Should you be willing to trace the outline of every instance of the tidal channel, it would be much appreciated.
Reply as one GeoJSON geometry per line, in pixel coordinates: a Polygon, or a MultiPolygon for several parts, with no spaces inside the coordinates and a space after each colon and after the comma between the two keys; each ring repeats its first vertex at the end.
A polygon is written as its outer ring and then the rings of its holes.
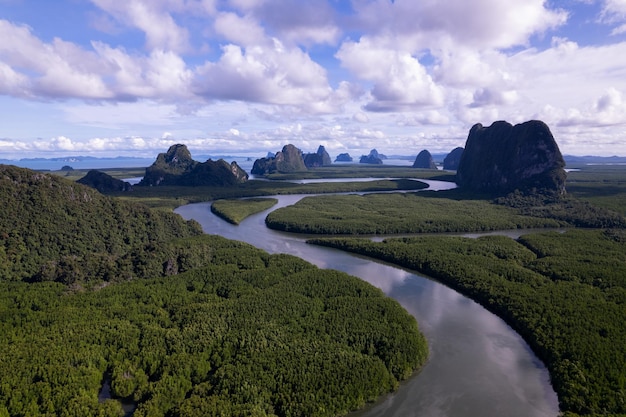
{"type": "MultiPolygon", "coordinates": [[[[351,417],[503,417],[557,417],[558,403],[556,395],[550,384],[548,372],[520,336],[499,318],[476,303],[453,290],[429,278],[395,267],[333,249],[305,244],[306,236],[279,232],[266,228],[264,220],[270,211],[293,204],[307,195],[278,195],[279,203],[267,211],[248,217],[238,226],[231,225],[210,213],[210,203],[199,203],[180,207],[175,211],[186,219],[194,219],[201,224],[205,232],[249,243],[270,253],[284,253],[297,256],[321,268],[340,270],[369,282],[396,300],[417,319],[420,329],[428,340],[430,352],[429,360],[419,373],[401,385],[400,389],[361,411],[352,413],[351,417]]],[[[451,183],[426,180],[430,190],[450,189],[451,183]]]]}

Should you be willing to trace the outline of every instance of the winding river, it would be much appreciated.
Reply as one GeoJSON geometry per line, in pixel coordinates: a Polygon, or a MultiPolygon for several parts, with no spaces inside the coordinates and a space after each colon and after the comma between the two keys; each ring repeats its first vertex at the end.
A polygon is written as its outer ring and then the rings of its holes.
{"type": "MultiPolygon", "coordinates": [[[[399,390],[364,410],[352,414],[353,417],[408,417],[413,416],[446,417],[554,417],[558,415],[558,401],[550,384],[547,370],[517,333],[501,320],[476,303],[453,290],[424,276],[417,275],[402,269],[329,248],[324,248],[305,244],[306,236],[283,233],[267,229],[263,220],[271,210],[293,204],[306,195],[273,196],[280,202],[267,211],[249,217],[238,226],[231,225],[210,213],[210,203],[192,204],[178,208],[176,212],[186,219],[196,219],[206,233],[218,234],[230,239],[244,241],[272,253],[286,253],[300,257],[320,267],[341,270],[364,280],[383,290],[387,295],[395,299],[416,318],[429,343],[430,358],[419,374],[402,384],[399,390]]],[[[430,185],[429,189],[440,190],[450,188],[450,183],[427,180],[422,180],[430,185]]]]}

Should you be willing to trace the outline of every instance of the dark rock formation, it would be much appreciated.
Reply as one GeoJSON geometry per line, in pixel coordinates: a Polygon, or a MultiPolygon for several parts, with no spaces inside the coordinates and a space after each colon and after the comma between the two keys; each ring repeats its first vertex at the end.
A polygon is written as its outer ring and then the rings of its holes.
{"type": "Polygon", "coordinates": [[[235,162],[229,163],[222,159],[215,161],[210,159],[203,163],[199,163],[191,170],[178,178],[176,185],[189,186],[235,186],[248,180],[248,174],[235,162]]]}
{"type": "Polygon", "coordinates": [[[368,155],[362,155],[359,162],[365,164],[383,164],[382,158],[379,154],[376,149],[372,149],[368,155]]]}
{"type": "Polygon", "coordinates": [[[96,170],[90,170],[85,176],[76,181],[79,183],[95,189],[104,194],[114,192],[124,192],[132,190],[132,185],[129,183],[115,178],[103,172],[96,170]]]}
{"type": "Polygon", "coordinates": [[[303,171],[307,169],[303,158],[302,152],[292,144],[288,144],[283,147],[282,151],[277,152],[275,156],[257,159],[254,163],[251,173],[255,175],[264,175],[278,172],[281,173],[285,173],[299,171],[303,171]]]}
{"type": "Polygon", "coordinates": [[[464,149],[463,147],[457,147],[450,152],[443,160],[443,170],[457,170],[463,153],[464,149]]]}
{"type": "Polygon", "coordinates": [[[159,154],[155,162],[147,168],[144,177],[138,185],[143,186],[171,185],[188,186],[233,186],[247,181],[248,177],[247,173],[234,162],[230,164],[223,160],[214,161],[210,159],[203,163],[193,160],[189,151],[185,145],[177,144],[170,147],[166,153],[159,154]]]}
{"type": "Polygon", "coordinates": [[[506,193],[515,190],[526,191],[539,190],[551,192],[563,193],[566,176],[564,169],[565,163],[558,147],[547,125],[540,121],[531,121],[513,126],[505,121],[497,121],[487,128],[478,123],[471,128],[456,174],[456,182],[460,187],[481,192],[506,193]]]}
{"type": "Polygon", "coordinates": [[[336,157],[335,162],[352,162],[353,160],[353,158],[348,154],[350,153],[341,153],[336,157]]]}
{"type": "Polygon", "coordinates": [[[305,154],[303,158],[306,168],[318,167],[322,166],[331,165],[332,163],[331,159],[324,146],[320,145],[316,153],[311,153],[305,154]]]}
{"type": "Polygon", "coordinates": [[[437,167],[430,152],[427,150],[422,150],[417,156],[412,166],[413,168],[430,169],[437,169],[437,167]]]}

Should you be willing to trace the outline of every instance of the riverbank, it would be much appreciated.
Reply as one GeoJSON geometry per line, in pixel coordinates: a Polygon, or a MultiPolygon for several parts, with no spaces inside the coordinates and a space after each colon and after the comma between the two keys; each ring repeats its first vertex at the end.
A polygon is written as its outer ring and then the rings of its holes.
{"type": "MultiPolygon", "coordinates": [[[[407,416],[418,411],[424,415],[493,417],[504,415],[518,417],[555,417],[558,413],[557,399],[549,383],[548,373],[521,338],[501,320],[477,304],[446,287],[433,281],[387,265],[373,262],[334,250],[307,245],[297,235],[280,233],[266,228],[264,220],[267,212],[256,214],[243,221],[240,226],[232,226],[209,212],[209,202],[181,207],[175,211],[185,218],[193,218],[201,224],[206,233],[217,234],[236,240],[246,241],[271,253],[289,253],[309,261],[321,268],[339,269],[360,278],[382,289],[386,294],[399,301],[418,321],[431,346],[431,357],[417,377],[402,385],[397,393],[370,409],[355,414],[359,416],[407,416]]],[[[274,207],[283,207],[294,203],[303,196],[277,196],[279,203],[274,207]]]]}

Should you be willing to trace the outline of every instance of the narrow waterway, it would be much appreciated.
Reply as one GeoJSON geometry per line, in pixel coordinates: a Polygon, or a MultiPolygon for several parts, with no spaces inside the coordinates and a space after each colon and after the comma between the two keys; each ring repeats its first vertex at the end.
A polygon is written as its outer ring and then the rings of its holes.
{"type": "MultiPolygon", "coordinates": [[[[231,225],[210,213],[210,203],[192,204],[178,208],[176,212],[186,219],[195,219],[201,224],[204,232],[246,242],[272,253],[288,253],[304,259],[320,267],[340,270],[360,278],[383,290],[386,294],[395,299],[416,318],[429,343],[430,358],[419,374],[404,383],[398,391],[365,410],[352,414],[359,417],[408,417],[412,416],[485,417],[554,417],[558,415],[558,401],[550,384],[547,371],[520,336],[501,320],[476,303],[453,290],[428,278],[411,273],[405,270],[333,249],[307,245],[303,236],[278,232],[266,228],[264,220],[270,211],[295,203],[305,195],[275,196],[280,202],[271,209],[248,218],[238,226],[231,225]]],[[[425,181],[435,190],[451,187],[448,182],[425,181]]]]}

